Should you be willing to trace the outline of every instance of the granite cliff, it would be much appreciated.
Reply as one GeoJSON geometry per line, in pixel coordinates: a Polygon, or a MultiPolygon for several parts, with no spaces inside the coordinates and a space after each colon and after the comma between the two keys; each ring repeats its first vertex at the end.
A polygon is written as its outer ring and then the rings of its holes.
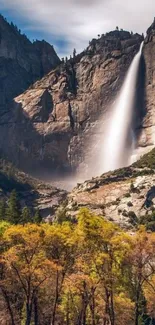
{"type": "Polygon", "coordinates": [[[13,23],[9,24],[0,14],[0,114],[1,122],[2,124],[3,117],[8,109],[8,105],[13,98],[18,95],[24,91],[33,83],[37,80],[41,78],[60,63],[60,60],[57,55],[54,49],[51,45],[44,41],[36,41],[32,44],[25,35],[21,34],[21,32],[13,23]]]}
{"type": "MultiPolygon", "coordinates": [[[[100,146],[100,135],[99,131],[100,117],[104,115],[114,101],[118,93],[123,81],[128,68],[144,37],[124,31],[116,30],[91,41],[88,47],[85,51],[60,65],[34,84],[25,92],[17,97],[11,102],[5,115],[1,116],[1,121],[0,130],[1,134],[0,145],[1,152],[18,167],[29,170],[35,169],[36,170],[42,169],[57,172],[74,170],[82,163],[89,159],[94,151],[93,145],[90,145],[90,139],[96,137],[95,142],[99,143],[98,150],[100,146]]],[[[138,117],[141,124],[142,108],[138,117]]],[[[140,79],[140,87],[143,87],[142,83],[140,79]]]]}
{"type": "Polygon", "coordinates": [[[142,153],[146,150],[150,150],[155,144],[155,95],[154,91],[155,83],[155,18],[154,21],[147,31],[147,35],[144,42],[144,47],[143,54],[144,52],[145,70],[145,115],[141,128],[141,136],[139,140],[139,146],[143,148],[142,153]]]}
{"type": "MultiPolygon", "coordinates": [[[[101,125],[104,133],[104,121],[111,106],[114,102],[122,84],[128,68],[144,37],[140,35],[116,30],[91,41],[86,49],[80,54],[64,62],[60,62],[52,47],[44,41],[31,43],[13,26],[11,26],[0,16],[1,38],[1,52],[0,61],[2,65],[1,75],[2,81],[1,97],[0,150],[1,154],[21,169],[39,174],[44,178],[44,174],[50,172],[58,173],[66,171],[71,172],[78,168],[85,170],[91,156],[95,156],[101,145],[100,135],[101,125]],[[18,73],[12,76],[14,64],[18,64],[18,73]],[[32,83],[50,70],[41,80],[32,83]],[[26,91],[19,95],[24,89],[28,88],[28,84],[32,84],[26,91]]],[[[138,156],[152,149],[154,145],[154,137],[153,133],[155,125],[154,102],[155,36],[155,21],[147,31],[147,35],[144,41],[143,56],[140,64],[139,77],[137,81],[137,95],[135,101],[134,127],[137,138],[138,156]]],[[[97,174],[97,165],[93,175],[97,174]]]]}

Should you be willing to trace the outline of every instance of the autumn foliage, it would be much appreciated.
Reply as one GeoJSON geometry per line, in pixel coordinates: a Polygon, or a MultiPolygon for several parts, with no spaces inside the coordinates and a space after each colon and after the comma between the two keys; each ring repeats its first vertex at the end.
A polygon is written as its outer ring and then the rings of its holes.
{"type": "Polygon", "coordinates": [[[125,325],[148,325],[155,324],[155,234],[146,232],[145,228],[141,227],[137,232],[126,233],[117,226],[101,217],[93,215],[86,208],[79,211],[76,223],[66,222],[49,224],[43,223],[32,223],[12,225],[4,220],[0,224],[0,305],[0,325],[6,325],[125,325]]]}

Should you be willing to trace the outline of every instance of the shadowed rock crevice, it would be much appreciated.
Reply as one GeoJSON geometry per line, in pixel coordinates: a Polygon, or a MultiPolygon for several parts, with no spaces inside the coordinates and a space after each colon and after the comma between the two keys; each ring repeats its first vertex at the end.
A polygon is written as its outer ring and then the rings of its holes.
{"type": "MultiPolygon", "coordinates": [[[[35,105],[35,109],[30,111],[26,110],[27,106],[23,109],[22,102],[12,102],[11,107],[15,108],[5,116],[5,120],[2,125],[0,122],[1,132],[0,145],[2,154],[7,160],[14,163],[18,168],[31,173],[36,176],[39,176],[44,179],[48,174],[49,170],[51,175],[64,172],[70,169],[69,162],[67,158],[67,153],[72,131],[69,125],[70,132],[65,132],[60,134],[57,130],[51,132],[50,128],[50,124],[53,123],[53,129],[57,122],[49,122],[50,117],[49,116],[53,112],[46,111],[47,107],[45,104],[45,113],[43,109],[44,105],[40,105],[41,109],[35,105]],[[45,116],[47,119],[47,113],[49,119],[45,121],[45,116]],[[43,125],[47,122],[46,129],[43,125]]],[[[50,110],[52,102],[50,93],[45,95],[47,95],[46,101],[44,96],[45,89],[41,102],[48,101],[50,110]]],[[[33,107],[33,103],[31,100],[31,108],[33,107]]]]}
{"type": "Polygon", "coordinates": [[[145,62],[144,55],[142,54],[140,62],[138,74],[137,85],[135,91],[135,95],[136,95],[135,99],[133,121],[133,129],[135,133],[136,139],[137,142],[140,136],[144,118],[147,113],[146,100],[146,91],[145,87],[146,79],[146,66],[145,62]]]}
{"type": "Polygon", "coordinates": [[[155,78],[155,20],[152,25],[149,27],[147,31],[147,35],[144,41],[144,45],[143,52],[145,63],[145,111],[146,113],[143,119],[142,128],[141,127],[141,132],[139,132],[139,139],[138,144],[142,154],[149,151],[150,150],[155,146],[155,135],[154,137],[155,131],[155,94],[154,90],[155,78]]]}
{"type": "Polygon", "coordinates": [[[69,101],[68,108],[68,113],[70,120],[70,125],[73,130],[74,128],[74,119],[72,114],[72,110],[70,102],[69,101]]]}
{"type": "Polygon", "coordinates": [[[152,206],[153,206],[154,202],[153,204],[153,200],[155,197],[155,186],[152,186],[149,190],[146,195],[146,199],[144,203],[144,207],[145,206],[148,208],[152,206]]]}

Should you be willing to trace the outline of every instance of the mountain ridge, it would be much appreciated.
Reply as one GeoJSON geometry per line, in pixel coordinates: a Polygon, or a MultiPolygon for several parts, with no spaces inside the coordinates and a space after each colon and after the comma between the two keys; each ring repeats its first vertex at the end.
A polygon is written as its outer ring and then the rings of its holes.
{"type": "MultiPolygon", "coordinates": [[[[106,116],[107,111],[119,92],[127,70],[143,39],[143,35],[133,34],[122,30],[120,31],[116,30],[106,34],[97,39],[93,39],[89,44],[88,48],[80,54],[58,65],[41,79],[37,81],[20,95],[12,99],[7,106],[7,110],[3,107],[0,112],[1,116],[0,129],[1,134],[0,145],[0,149],[2,156],[11,162],[21,170],[25,170],[31,174],[35,170],[37,176],[52,182],[52,171],[57,176],[61,172],[67,171],[70,173],[81,166],[84,171],[89,163],[89,158],[92,154],[97,155],[93,144],[89,140],[94,138],[100,151],[100,145],[99,141],[100,135],[99,129],[101,116],[106,116]],[[46,169],[48,172],[46,176],[46,169]]],[[[141,63],[140,75],[137,86],[137,103],[139,102],[135,108],[135,128],[139,145],[143,152],[151,150],[153,146],[152,133],[155,127],[153,109],[154,111],[154,103],[153,86],[154,80],[150,71],[153,71],[154,67],[151,60],[155,54],[154,48],[155,40],[154,36],[155,27],[153,23],[148,31],[147,36],[144,41],[144,57],[141,63]],[[152,55],[150,49],[153,48],[152,55]]],[[[41,43],[35,42],[35,47],[40,49],[41,43]]],[[[97,161],[93,173],[97,175],[97,161]]]]}
{"type": "Polygon", "coordinates": [[[54,49],[51,45],[44,41],[37,41],[37,40],[33,43],[23,34],[21,32],[13,23],[9,24],[1,14],[0,16],[0,65],[1,69],[0,80],[0,91],[1,95],[0,102],[0,108],[7,108],[8,102],[28,88],[30,85],[60,63],[60,60],[57,55],[54,49]]]}
{"type": "Polygon", "coordinates": [[[80,54],[61,64],[51,71],[22,94],[16,97],[9,103],[9,107],[7,113],[3,107],[4,114],[1,117],[0,131],[2,135],[0,142],[0,148],[4,156],[15,164],[19,168],[30,172],[38,170],[38,175],[42,174],[71,172],[79,168],[87,169],[88,161],[95,147],[88,144],[89,139],[96,137],[98,142],[100,136],[98,132],[100,120],[100,116],[104,115],[114,100],[120,89],[127,70],[143,39],[143,36],[123,31],[116,30],[91,41],[87,49],[80,54]]]}

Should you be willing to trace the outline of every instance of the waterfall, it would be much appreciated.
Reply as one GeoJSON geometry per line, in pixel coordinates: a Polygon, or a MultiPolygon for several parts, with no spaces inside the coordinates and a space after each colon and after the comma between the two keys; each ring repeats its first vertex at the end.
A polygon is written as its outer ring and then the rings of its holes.
{"type": "Polygon", "coordinates": [[[107,130],[104,135],[103,145],[103,149],[101,150],[100,165],[101,169],[100,172],[105,172],[129,165],[132,150],[133,151],[135,142],[132,128],[133,112],[137,80],[138,74],[141,55],[142,53],[143,43],[142,41],[139,51],[135,56],[129,68],[119,96],[115,103],[107,126],[107,130]]]}

